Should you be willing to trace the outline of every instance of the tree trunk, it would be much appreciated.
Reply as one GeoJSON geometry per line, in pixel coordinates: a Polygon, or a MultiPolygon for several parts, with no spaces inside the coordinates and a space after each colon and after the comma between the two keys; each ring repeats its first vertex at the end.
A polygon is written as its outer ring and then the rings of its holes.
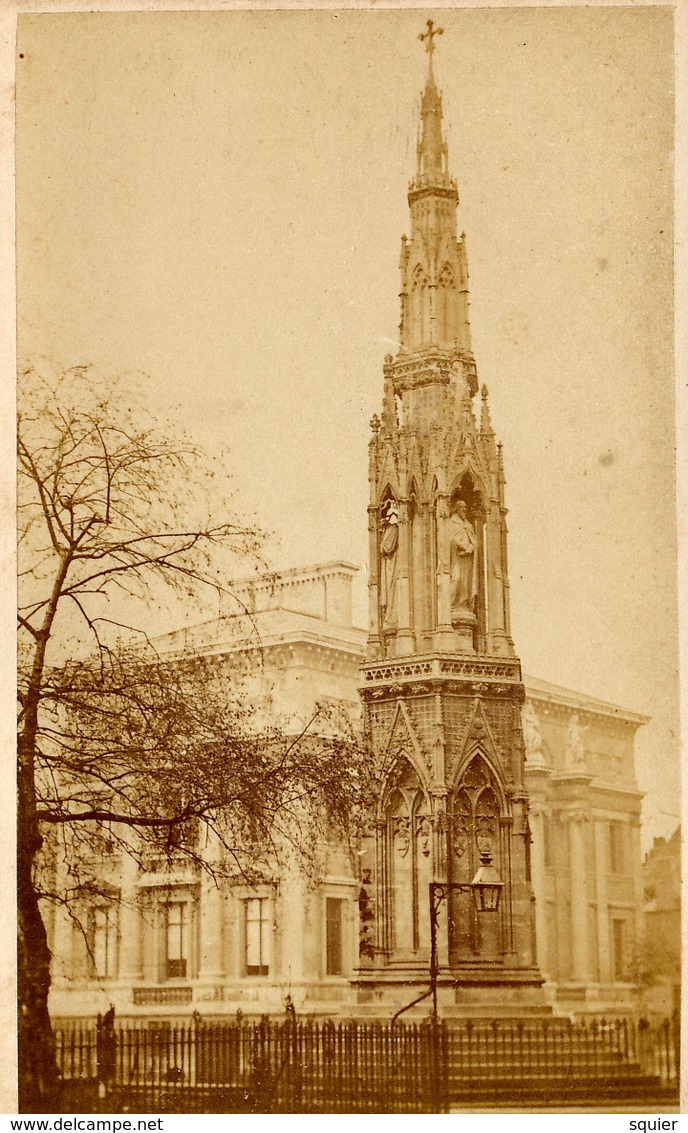
{"type": "Polygon", "coordinates": [[[30,753],[21,751],[26,745],[26,737],[20,737],[18,780],[17,870],[18,926],[18,1067],[20,1112],[49,1112],[57,1110],[59,1077],[55,1058],[54,1041],[48,1007],[51,956],[33,878],[34,858],[42,843],[35,816],[35,794],[33,780],[33,760],[24,758],[30,753]]]}

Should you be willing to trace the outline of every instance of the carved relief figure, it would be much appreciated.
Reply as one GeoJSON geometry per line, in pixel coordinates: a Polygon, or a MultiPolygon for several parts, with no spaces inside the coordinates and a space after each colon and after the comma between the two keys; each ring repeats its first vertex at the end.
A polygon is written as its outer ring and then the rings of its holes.
{"type": "Polygon", "coordinates": [[[465,376],[464,369],[461,363],[456,359],[452,364],[450,374],[450,387],[453,391],[454,410],[458,417],[462,411],[464,403],[469,395],[469,386],[465,376]]]}
{"type": "Polygon", "coordinates": [[[402,857],[405,857],[408,852],[410,845],[410,818],[407,816],[399,816],[394,819],[394,835],[395,847],[402,857]]]}
{"type": "Polygon", "coordinates": [[[397,502],[392,498],[388,498],[383,504],[381,510],[381,532],[380,541],[381,563],[381,600],[383,624],[387,627],[394,627],[397,621],[396,610],[396,575],[397,553],[399,541],[399,518],[397,502]]]}
{"type": "Polygon", "coordinates": [[[540,729],[539,719],[532,703],[527,701],[522,711],[522,721],[525,750],[527,762],[533,766],[545,766],[545,759],[543,749],[543,739],[540,729]]]}
{"type": "Polygon", "coordinates": [[[429,816],[425,815],[420,815],[417,819],[417,831],[421,853],[426,857],[429,856],[431,847],[431,825],[429,816]]]}
{"type": "Polygon", "coordinates": [[[566,747],[566,763],[568,767],[575,768],[580,768],[584,767],[586,762],[583,735],[583,730],[579,722],[578,714],[574,713],[571,718],[567,732],[566,747]]]}
{"type": "Polygon", "coordinates": [[[477,536],[474,528],[467,517],[465,501],[459,500],[453,507],[449,525],[450,553],[451,611],[472,610],[477,591],[477,536]]]}

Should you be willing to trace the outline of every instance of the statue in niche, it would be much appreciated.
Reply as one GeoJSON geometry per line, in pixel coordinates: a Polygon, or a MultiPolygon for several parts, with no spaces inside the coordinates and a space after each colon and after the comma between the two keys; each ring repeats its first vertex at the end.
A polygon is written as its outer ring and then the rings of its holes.
{"type": "Polygon", "coordinates": [[[395,500],[390,497],[383,503],[380,515],[382,527],[380,541],[381,563],[381,602],[383,626],[390,628],[396,626],[396,576],[397,554],[399,539],[399,521],[398,506],[395,500]]]}
{"type": "Polygon", "coordinates": [[[453,506],[449,526],[450,564],[451,604],[452,613],[460,611],[473,612],[473,607],[477,593],[477,552],[478,542],[475,530],[467,516],[466,505],[463,500],[458,500],[453,506]]]}
{"type": "Polygon", "coordinates": [[[406,816],[400,816],[394,819],[394,824],[393,829],[396,848],[401,857],[405,857],[410,847],[410,840],[411,836],[410,827],[410,819],[406,816]]]}
{"type": "Polygon", "coordinates": [[[545,763],[543,748],[543,739],[540,729],[539,719],[532,703],[527,701],[522,711],[522,723],[526,760],[532,766],[544,767],[545,763]]]}
{"type": "Polygon", "coordinates": [[[450,387],[453,391],[455,414],[459,417],[463,410],[464,404],[470,397],[469,385],[466,378],[463,365],[456,359],[452,364],[450,372],[450,387]]]}
{"type": "Polygon", "coordinates": [[[578,714],[574,713],[571,718],[568,728],[566,742],[566,763],[569,768],[584,768],[586,763],[583,736],[583,730],[579,722],[578,714]]]}
{"type": "Polygon", "coordinates": [[[431,833],[431,825],[429,816],[422,815],[417,818],[417,832],[422,854],[427,857],[430,853],[431,833]]]}

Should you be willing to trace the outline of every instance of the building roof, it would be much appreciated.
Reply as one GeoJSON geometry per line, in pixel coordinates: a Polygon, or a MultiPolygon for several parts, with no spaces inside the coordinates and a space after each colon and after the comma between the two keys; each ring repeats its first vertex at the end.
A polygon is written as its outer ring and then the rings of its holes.
{"type": "Polygon", "coordinates": [[[527,694],[530,700],[561,705],[589,712],[596,712],[602,715],[615,717],[628,723],[634,723],[639,726],[649,723],[650,717],[626,709],[611,702],[524,674],[523,679],[527,694]]]}
{"type": "MultiPolygon", "coordinates": [[[[359,568],[348,561],[336,560],[327,563],[256,576],[238,581],[232,588],[238,602],[236,613],[188,626],[156,638],[156,647],[165,654],[179,656],[190,653],[215,655],[252,650],[268,651],[283,646],[293,647],[299,644],[333,650],[348,655],[352,662],[362,663],[366,656],[367,630],[352,624],[351,584],[359,568]]],[[[531,701],[614,718],[637,727],[649,722],[649,717],[629,710],[611,702],[524,674],[525,692],[531,701]]]]}

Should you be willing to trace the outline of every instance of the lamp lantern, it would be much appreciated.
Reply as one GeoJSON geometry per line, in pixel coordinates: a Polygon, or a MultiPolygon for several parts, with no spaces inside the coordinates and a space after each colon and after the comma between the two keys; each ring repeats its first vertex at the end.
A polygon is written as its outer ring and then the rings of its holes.
{"type": "Polygon", "coordinates": [[[492,863],[492,854],[488,851],[483,851],[480,856],[481,864],[476,873],[471,885],[477,909],[481,912],[495,912],[498,908],[503,883],[492,863]]]}

